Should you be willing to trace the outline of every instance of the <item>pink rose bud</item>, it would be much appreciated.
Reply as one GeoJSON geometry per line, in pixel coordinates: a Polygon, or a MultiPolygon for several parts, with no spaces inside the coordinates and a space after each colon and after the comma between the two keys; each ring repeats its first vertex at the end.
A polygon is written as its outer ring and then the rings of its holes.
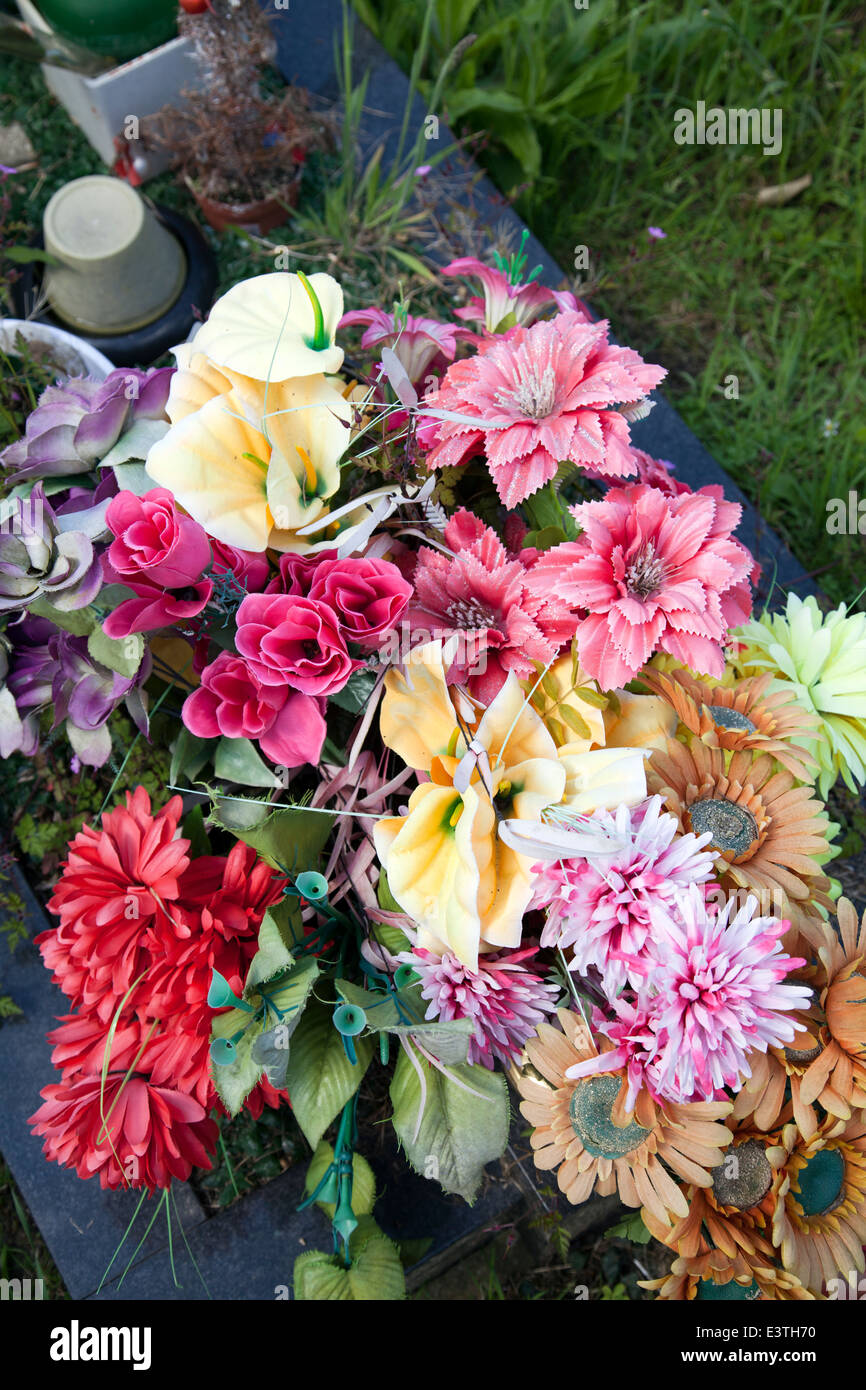
{"type": "Polygon", "coordinates": [[[171,493],[167,489],[155,488],[141,498],[129,491],[121,491],[109,504],[106,515],[107,524],[115,537],[108,550],[108,559],[112,569],[122,582],[144,581],[164,589],[184,588],[200,580],[211,561],[211,548],[207,535],[198,522],[179,512],[171,493]]]}
{"type": "Polygon", "coordinates": [[[308,594],[309,598],[325,602],[336,613],[345,639],[362,643],[369,642],[395,626],[399,621],[413,593],[412,585],[404,579],[396,565],[385,560],[359,557],[348,557],[344,559],[324,559],[316,568],[308,594]]]}
{"type": "Polygon", "coordinates": [[[337,615],[327,604],[302,596],[278,594],[253,594],[244,599],[238,610],[236,644],[238,652],[245,657],[251,671],[264,686],[289,686],[308,695],[327,696],[341,689],[360,663],[352,660],[346,649],[337,615]]]}

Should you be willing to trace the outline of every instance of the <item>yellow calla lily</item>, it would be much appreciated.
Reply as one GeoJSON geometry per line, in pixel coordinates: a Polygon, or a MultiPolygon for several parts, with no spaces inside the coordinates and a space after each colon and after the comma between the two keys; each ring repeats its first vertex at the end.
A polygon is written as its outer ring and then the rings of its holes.
{"type": "Polygon", "coordinates": [[[191,341],[179,345],[172,350],[176,365],[176,369],[172,376],[165,410],[171,423],[175,424],[201,408],[215,396],[225,395],[236,386],[243,392],[244,387],[248,390],[253,383],[238,374],[218,369],[191,341]]]}
{"type": "Polygon", "coordinates": [[[334,343],[336,329],[343,312],[343,292],[336,279],[321,272],[308,277],[280,271],[246,279],[233,287],[214,304],[209,316],[196,335],[195,350],[205,353],[212,363],[262,382],[281,382],[289,378],[338,372],[343,362],[343,350],[334,343]]]}
{"type": "Polygon", "coordinates": [[[388,818],[375,824],[374,841],[394,898],[423,929],[448,945],[467,966],[476,969],[480,944],[515,947],[520,941],[523,917],[531,897],[532,860],[512,849],[497,833],[502,819],[536,821],[546,807],[560,803],[567,777],[551,737],[512,673],[473,731],[469,747],[445,682],[441,641],[418,650],[429,659],[413,666],[411,683],[397,672],[388,672],[381,716],[382,738],[412,766],[428,770],[431,778],[412,793],[406,816],[388,818]]]}
{"type": "MultiPolygon", "coordinates": [[[[210,397],[197,409],[184,413],[148,454],[145,470],[155,483],[168,488],[185,510],[219,541],[252,551],[305,549],[293,531],[327,512],[326,499],[335,493],[340,483],[339,460],[348,442],[353,408],[338,388],[322,375],[269,385],[240,377],[230,389],[210,397]]],[[[193,380],[208,386],[210,376],[195,356],[179,401],[193,399],[193,380]]]]}
{"type": "Polygon", "coordinates": [[[585,815],[600,809],[612,810],[623,804],[634,807],[647,796],[644,750],[640,748],[606,748],[586,751],[581,743],[564,745],[558,752],[566,774],[566,783],[562,804],[574,812],[585,815]]]}

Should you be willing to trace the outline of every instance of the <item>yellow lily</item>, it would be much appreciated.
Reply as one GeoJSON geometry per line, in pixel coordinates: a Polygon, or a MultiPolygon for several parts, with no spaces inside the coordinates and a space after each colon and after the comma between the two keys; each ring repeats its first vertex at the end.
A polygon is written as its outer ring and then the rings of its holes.
{"type": "Polygon", "coordinates": [[[195,337],[195,349],[205,354],[213,364],[262,382],[280,382],[294,377],[338,373],[343,363],[343,350],[334,343],[336,329],[343,312],[343,292],[337,281],[325,273],[306,275],[276,272],[241,280],[215,303],[195,337]]]}
{"type": "Polygon", "coordinates": [[[382,738],[410,764],[430,775],[411,795],[406,816],[379,821],[373,830],[377,853],[387,873],[390,892],[405,911],[438,942],[448,945],[467,966],[476,969],[480,943],[501,947],[519,945],[523,916],[531,897],[531,861],[508,846],[498,835],[498,825],[504,818],[537,820],[544,808],[560,801],[565,785],[565,771],[557,757],[554,743],[536,712],[528,706],[517,679],[511,674],[472,732],[457,711],[445,681],[442,644],[437,642],[420,649],[424,661],[413,661],[410,679],[393,670],[387,676],[381,718],[382,738]]]}
{"type": "Polygon", "coordinates": [[[149,452],[145,469],[154,482],[169,489],[180,505],[219,541],[252,551],[306,549],[294,532],[327,513],[326,499],[336,493],[340,480],[339,461],[349,441],[353,407],[334,383],[322,374],[269,384],[235,375],[233,382],[195,353],[186,361],[173,403],[177,421],[149,452]],[[194,403],[209,391],[213,392],[199,406],[194,403]]]}

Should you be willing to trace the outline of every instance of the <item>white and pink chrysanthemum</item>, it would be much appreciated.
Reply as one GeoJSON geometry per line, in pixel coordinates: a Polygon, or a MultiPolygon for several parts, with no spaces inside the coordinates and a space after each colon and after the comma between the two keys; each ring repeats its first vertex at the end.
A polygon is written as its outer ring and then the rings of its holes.
{"type": "Polygon", "coordinates": [[[436,638],[459,635],[456,663],[449,672],[449,681],[469,684],[473,694],[486,703],[492,701],[511,670],[521,679],[533,675],[535,661],[547,665],[571,633],[573,625],[567,605],[555,598],[544,600],[528,591],[525,581],[528,568],[536,557],[536,551],[510,553],[497,534],[463,507],[449,521],[442,536],[452,555],[448,556],[428,547],[421,548],[413,577],[415,596],[406,615],[412,627],[436,638]]]}
{"type": "Polygon", "coordinates": [[[395,312],[389,313],[377,306],[344,314],[338,325],[338,329],[354,325],[366,325],[360,344],[365,348],[391,347],[413,383],[420,382],[438,357],[450,362],[455,358],[458,339],[469,335],[469,331],[451,323],[442,323],[434,319],[395,312]]]}
{"type": "Polygon", "coordinates": [[[609,344],[607,322],[589,323],[579,312],[571,311],[481,342],[476,356],[454,363],[425,402],[439,420],[436,441],[426,460],[431,469],[460,465],[474,454],[484,453],[499,496],[507,507],[516,506],[553,478],[561,463],[568,461],[607,477],[623,478],[635,473],[627,419],[618,407],[636,406],[665,377],[665,369],[645,363],[636,352],[609,344]],[[460,418],[441,418],[444,411],[460,418]]]}
{"type": "Polygon", "coordinates": [[[640,989],[653,962],[646,950],[651,931],[650,910],[653,903],[672,904],[678,895],[691,885],[705,883],[712,877],[715,855],[705,848],[712,835],[680,834],[676,819],[662,810],[662,797],[656,796],[636,808],[620,806],[615,813],[598,811],[592,820],[611,837],[609,850],[599,837],[599,850],[591,856],[535,865],[534,904],[547,906],[547,917],[540,944],[571,950],[570,969],[584,974],[592,966],[599,971],[607,995],[612,1001],[627,984],[640,989]]]}
{"type": "Polygon", "coordinates": [[[741,516],[740,504],[727,502],[717,485],[673,498],[643,483],[611,489],[604,499],[577,505],[571,510],[583,531],[576,541],[556,545],[539,560],[527,582],[533,592],[566,600],[580,618],[576,634],[581,665],[606,691],[622,685],[635,676],[656,650],[663,650],[693,669],[720,678],[724,668],[723,646],[729,628],[745,620],[740,616],[751,611],[749,579],[755,561],[747,549],[731,535],[741,516]]]}
{"type": "Polygon", "coordinates": [[[784,920],[757,915],[758,900],[750,896],[741,907],[732,898],[720,911],[709,905],[701,888],[693,884],[670,908],[659,902],[650,911],[652,931],[648,946],[656,965],[634,1002],[615,1001],[616,1020],[595,1019],[596,1026],[615,1043],[614,1050],[568,1071],[569,1077],[626,1067],[633,1092],[645,1083],[656,1097],[681,1102],[716,1099],[725,1086],[737,1089],[750,1074],[748,1054],[793,1041],[798,1026],[789,1013],[808,1006],[812,994],[807,986],[782,981],[805,961],[787,954],[779,941],[791,924],[784,920]]]}
{"type": "Polygon", "coordinates": [[[449,951],[440,954],[417,945],[413,951],[400,957],[421,976],[423,997],[429,1001],[426,1018],[444,1021],[467,1018],[473,1022],[474,1032],[470,1040],[468,1062],[492,1069],[496,1059],[506,1066],[519,1056],[527,1039],[534,1035],[545,1014],[554,1011],[558,988],[527,969],[524,962],[535,955],[537,948],[532,947],[480,956],[477,970],[472,970],[449,951]]]}

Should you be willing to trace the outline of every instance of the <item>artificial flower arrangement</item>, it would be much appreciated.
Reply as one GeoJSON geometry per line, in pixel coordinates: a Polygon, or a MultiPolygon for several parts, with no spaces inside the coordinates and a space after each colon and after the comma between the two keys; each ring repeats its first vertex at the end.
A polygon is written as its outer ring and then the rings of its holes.
{"type": "Polygon", "coordinates": [[[145,738],[158,706],[173,719],[171,782],[159,806],[139,787],[73,838],[49,907],[59,920],[38,945],[71,1010],[49,1037],[59,1075],[31,1120],[48,1157],[102,1183],[170,1201],[170,1183],[211,1165],[219,1132],[213,1116],[289,1104],[313,1152],[306,1187],[333,1225],[333,1248],[303,1252],[294,1269],[297,1298],[398,1298],[404,1287],[398,1251],[374,1221],[375,1189],[355,1108],[368,1070],[388,1069],[393,1130],[410,1165],[469,1202],[508,1141],[511,1086],[530,1131],[536,1166],[574,1203],[618,1192],[637,1240],[653,1236],[672,1252],[659,1298],[821,1299],[863,1265],[866,1230],[866,930],[827,873],[834,831],[823,802],[839,774],[854,788],[866,780],[866,617],[790,596],[785,611],[752,617],[753,558],[733,534],[741,513],[715,486],[694,491],[630,440],[665,372],[618,345],[574,296],[540,286],[521,252],[492,266],[465,258],[443,272],[482,285],[447,323],[375,306],[345,314],[341,288],[328,274],[267,274],[235,285],[175,355],[176,367],[51,386],[3,459],[8,489],[0,546],[4,679],[0,700],[0,753],[33,753],[48,729],[64,730],[76,760],[99,767],[111,754],[111,714],[124,705],[145,738]],[[351,370],[339,338],[364,327],[351,370]]]}

